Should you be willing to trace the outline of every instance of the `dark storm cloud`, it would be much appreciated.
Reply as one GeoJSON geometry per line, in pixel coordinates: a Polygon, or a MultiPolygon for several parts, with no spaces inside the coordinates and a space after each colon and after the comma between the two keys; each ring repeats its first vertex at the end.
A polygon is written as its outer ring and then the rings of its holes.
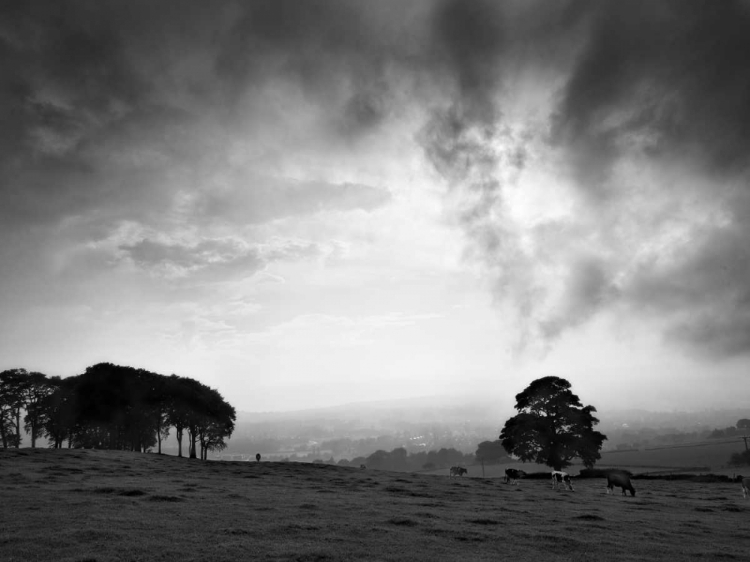
{"type": "Polygon", "coordinates": [[[750,49],[750,6],[744,1],[713,2],[704,0],[651,2],[642,0],[634,2],[607,1],[593,4],[588,42],[565,89],[556,124],[558,140],[571,146],[578,160],[582,181],[591,190],[599,190],[606,179],[609,166],[628,145],[627,140],[637,135],[647,137],[643,149],[656,158],[696,158],[703,161],[709,170],[720,176],[747,170],[750,145],[750,70],[745,55],[750,49]]]}
{"type": "Polygon", "coordinates": [[[91,192],[95,189],[94,168],[78,152],[79,143],[113,117],[115,105],[136,102],[138,81],[124,62],[116,28],[107,18],[99,18],[96,8],[82,15],[92,17],[79,20],[77,10],[66,10],[62,4],[12,2],[4,4],[0,38],[2,83],[0,111],[4,125],[0,131],[0,146],[4,147],[0,161],[0,193],[4,220],[44,220],[56,214],[58,207],[66,212],[92,198],[91,192]]]}
{"type": "MultiPolygon", "coordinates": [[[[0,133],[0,206],[4,223],[48,223],[90,210],[138,220],[151,220],[169,208],[177,189],[194,189],[196,181],[230,165],[220,154],[230,152],[232,128],[243,120],[241,99],[252,98],[260,87],[281,77],[301,82],[315,104],[330,100],[330,135],[356,136],[379,124],[387,112],[388,84],[377,79],[379,63],[370,55],[389,39],[368,32],[366,17],[377,12],[346,3],[290,4],[281,2],[221,3],[209,10],[200,2],[121,3],[117,2],[4,2],[0,27],[2,126],[0,133]],[[344,79],[346,88],[334,95],[344,79]]],[[[347,207],[354,207],[351,190],[343,190],[347,207]]],[[[326,202],[334,195],[329,189],[323,195],[326,202]]],[[[372,199],[368,194],[364,206],[370,209],[372,199]]],[[[253,201],[263,207],[262,194],[253,201]]]]}
{"type": "Polygon", "coordinates": [[[664,256],[666,264],[654,259],[642,264],[628,288],[627,300],[644,311],[670,315],[673,319],[666,335],[677,341],[683,341],[716,357],[746,353],[750,350],[750,287],[747,281],[750,277],[750,253],[747,247],[748,227],[746,223],[735,222],[731,226],[715,230],[708,230],[696,236],[683,257],[664,256]]]}
{"type": "MultiPolygon", "coordinates": [[[[621,288],[626,303],[668,319],[667,336],[718,356],[750,352],[750,296],[747,289],[750,232],[748,186],[750,143],[750,71],[745,54],[750,51],[750,4],[741,1],[715,2],[697,0],[657,2],[602,2],[592,5],[588,40],[568,82],[554,122],[555,139],[569,151],[580,186],[596,205],[612,205],[626,213],[629,195],[639,187],[613,175],[614,168],[623,158],[636,157],[656,165],[686,167],[683,176],[664,185],[661,193],[669,193],[676,215],[687,201],[697,199],[708,210],[719,202],[725,218],[711,226],[696,227],[683,247],[640,264],[621,288]],[[693,173],[705,175],[704,187],[696,191],[689,180],[693,173]]],[[[620,271],[611,268],[606,275],[614,279],[620,271]]]]}

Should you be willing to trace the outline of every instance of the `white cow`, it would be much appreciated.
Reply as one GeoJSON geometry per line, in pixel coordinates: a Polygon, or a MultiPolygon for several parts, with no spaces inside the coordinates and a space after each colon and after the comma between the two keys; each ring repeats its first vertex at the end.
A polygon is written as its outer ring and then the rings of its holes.
{"type": "Polygon", "coordinates": [[[750,477],[741,477],[741,481],[743,496],[746,500],[747,499],[749,494],[750,494],[750,477]]]}
{"type": "Polygon", "coordinates": [[[570,490],[574,490],[571,479],[568,473],[561,471],[552,471],[551,475],[552,479],[552,485],[553,489],[557,488],[559,484],[562,484],[563,488],[569,488],[570,490]]]}

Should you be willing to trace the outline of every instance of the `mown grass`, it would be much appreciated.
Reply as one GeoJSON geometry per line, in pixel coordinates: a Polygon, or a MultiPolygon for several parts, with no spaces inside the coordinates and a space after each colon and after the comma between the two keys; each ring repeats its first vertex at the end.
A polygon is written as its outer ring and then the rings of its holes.
{"type": "Polygon", "coordinates": [[[576,481],[576,492],[552,490],[547,481],[521,481],[520,486],[509,486],[496,479],[417,475],[308,464],[278,463],[205,462],[162,456],[102,450],[0,450],[0,560],[9,562],[59,560],[73,562],[204,560],[229,561],[250,559],[312,561],[359,560],[561,560],[590,561],[613,560],[746,560],[750,547],[750,500],[743,500],[738,484],[653,481],[637,481],[637,497],[606,496],[603,479],[576,481]]]}

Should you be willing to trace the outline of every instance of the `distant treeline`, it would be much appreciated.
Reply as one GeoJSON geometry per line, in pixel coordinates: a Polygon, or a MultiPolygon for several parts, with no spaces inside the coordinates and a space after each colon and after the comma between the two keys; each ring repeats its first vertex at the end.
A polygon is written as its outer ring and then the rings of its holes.
{"type": "Polygon", "coordinates": [[[730,426],[723,429],[715,429],[710,433],[709,438],[715,438],[713,439],[741,436],[747,436],[750,432],[750,419],[745,418],[738,420],[735,426],[730,426]]]}
{"type": "Polygon", "coordinates": [[[233,431],[236,418],[235,409],[225,401],[219,392],[195,380],[175,375],[166,376],[141,369],[102,363],[88,368],[83,374],[66,378],[50,377],[38,372],[28,372],[24,369],[13,369],[0,372],[0,436],[3,448],[20,446],[22,429],[30,436],[32,448],[40,437],[47,438],[50,447],[61,448],[67,440],[67,447],[147,451],[157,446],[160,454],[162,440],[168,437],[170,429],[174,426],[178,443],[178,454],[182,456],[183,435],[187,432],[188,455],[192,458],[198,458],[197,444],[201,447],[200,458],[206,459],[208,451],[222,450],[233,431]]]}
{"type": "MultiPolygon", "coordinates": [[[[609,447],[613,447],[617,450],[622,450],[664,447],[675,445],[687,444],[708,439],[718,439],[744,436],[750,434],[750,419],[744,418],[738,420],[734,426],[729,426],[722,429],[708,429],[705,425],[699,429],[697,421],[692,424],[693,431],[682,431],[674,427],[655,427],[627,428],[618,427],[607,430],[609,447]]],[[[611,448],[603,452],[613,452],[611,448]]]]}
{"type": "Polygon", "coordinates": [[[356,457],[350,460],[342,459],[337,462],[332,458],[328,460],[318,459],[312,462],[358,467],[363,465],[371,469],[406,472],[413,472],[434,470],[457,465],[473,465],[476,459],[474,454],[466,454],[451,448],[442,448],[436,451],[409,453],[402,446],[391,451],[379,450],[367,456],[356,457]]]}

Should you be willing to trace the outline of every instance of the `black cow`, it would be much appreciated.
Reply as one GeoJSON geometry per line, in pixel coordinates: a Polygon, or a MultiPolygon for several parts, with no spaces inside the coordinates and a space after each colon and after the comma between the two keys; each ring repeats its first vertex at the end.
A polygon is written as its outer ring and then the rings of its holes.
{"type": "Polygon", "coordinates": [[[467,469],[459,466],[454,466],[450,468],[450,477],[457,476],[462,476],[467,473],[467,469]]]}
{"type": "Polygon", "coordinates": [[[627,473],[621,472],[611,472],[607,474],[607,493],[613,493],[614,486],[621,487],[622,491],[622,495],[626,495],[626,490],[630,490],[631,496],[635,496],[636,492],[631,482],[630,477],[627,473]]]}
{"type": "Polygon", "coordinates": [[[518,480],[524,477],[526,474],[523,470],[510,468],[505,469],[505,482],[514,485],[518,485],[518,480]]]}

